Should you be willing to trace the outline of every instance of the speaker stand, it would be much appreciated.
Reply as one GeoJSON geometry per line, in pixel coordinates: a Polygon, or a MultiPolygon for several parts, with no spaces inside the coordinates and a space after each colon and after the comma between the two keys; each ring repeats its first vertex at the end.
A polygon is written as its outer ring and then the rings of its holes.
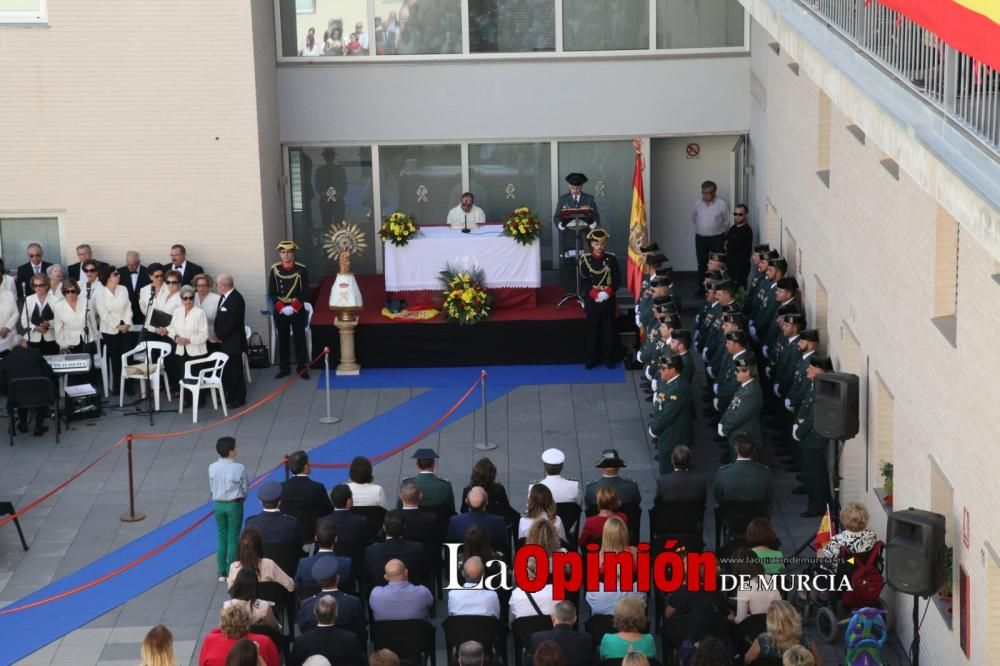
{"type": "Polygon", "coordinates": [[[834,440],[835,452],[833,467],[833,489],[831,505],[831,520],[836,523],[839,531],[840,497],[840,484],[842,479],[840,471],[843,450],[846,444],[845,440],[834,440]]]}
{"type": "Polygon", "coordinates": [[[913,612],[912,616],[913,628],[913,637],[910,650],[911,654],[911,666],[919,666],[919,656],[920,640],[919,629],[920,625],[919,610],[919,596],[913,595],[913,612]]]}

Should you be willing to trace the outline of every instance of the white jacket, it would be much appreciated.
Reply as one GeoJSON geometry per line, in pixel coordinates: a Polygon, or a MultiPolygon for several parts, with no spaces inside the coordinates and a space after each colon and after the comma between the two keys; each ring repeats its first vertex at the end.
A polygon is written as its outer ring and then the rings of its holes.
{"type": "MultiPolygon", "coordinates": [[[[34,325],[30,322],[37,306],[40,312],[45,306],[40,304],[37,295],[33,293],[27,296],[21,315],[21,322],[27,331],[24,336],[28,342],[55,341],[55,333],[52,325],[50,324],[49,329],[42,335],[34,330],[34,325]]],[[[54,313],[54,306],[58,303],[49,296],[45,302],[54,313]]]]}
{"type": "Polygon", "coordinates": [[[152,310],[156,309],[169,314],[173,313],[174,309],[182,305],[179,291],[171,295],[167,286],[164,283],[157,292],[150,308],[150,295],[152,288],[152,284],[143,287],[140,291],[139,302],[139,306],[145,317],[144,322],[147,330],[154,333],[156,332],[156,328],[151,325],[152,310]]]}
{"type": "Polygon", "coordinates": [[[208,329],[210,336],[214,333],[214,322],[218,309],[221,296],[214,292],[209,292],[204,301],[200,300],[200,296],[196,290],[194,298],[195,305],[203,310],[207,319],[208,329]]]}
{"type": "Polygon", "coordinates": [[[132,310],[127,289],[119,284],[113,292],[103,285],[99,287],[94,297],[94,303],[99,319],[99,331],[104,334],[118,334],[118,327],[122,322],[131,327],[132,323],[132,310]]]}
{"type": "Polygon", "coordinates": [[[173,339],[179,336],[191,339],[191,344],[185,346],[177,345],[174,353],[179,356],[202,356],[207,354],[208,329],[206,316],[203,310],[197,307],[192,307],[190,311],[186,313],[184,307],[180,306],[174,310],[172,320],[168,330],[169,337],[173,339]]]}
{"type": "Polygon", "coordinates": [[[96,339],[97,331],[96,324],[93,320],[94,312],[89,312],[91,318],[89,336],[85,336],[85,319],[88,313],[85,297],[78,297],[76,308],[71,307],[68,300],[61,301],[52,306],[55,317],[54,322],[55,340],[61,349],[67,349],[78,345],[84,342],[90,342],[96,339]]]}
{"type": "Polygon", "coordinates": [[[18,307],[13,292],[4,287],[0,289],[0,328],[7,328],[9,331],[6,337],[0,338],[0,351],[7,351],[18,344],[20,337],[17,333],[16,327],[19,313],[18,307]]]}

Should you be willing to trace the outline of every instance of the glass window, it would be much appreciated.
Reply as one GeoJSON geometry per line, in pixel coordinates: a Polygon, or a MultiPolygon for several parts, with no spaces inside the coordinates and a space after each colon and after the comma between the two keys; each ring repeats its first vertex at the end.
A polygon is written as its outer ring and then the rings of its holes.
{"type": "Polygon", "coordinates": [[[375,245],[376,224],[373,208],[373,181],[371,147],[367,146],[344,146],[333,148],[327,147],[289,148],[289,166],[293,238],[301,248],[301,261],[308,266],[312,274],[319,276],[336,271],[338,260],[327,258],[324,242],[326,233],[332,224],[339,224],[343,221],[357,224],[368,245],[363,255],[352,260],[353,270],[357,273],[372,273],[376,272],[375,245]]]}
{"type": "Polygon", "coordinates": [[[43,248],[44,260],[53,263],[61,263],[58,220],[54,218],[5,218],[0,221],[0,250],[2,254],[4,270],[9,273],[15,271],[17,266],[28,261],[27,254],[27,245],[38,242],[43,248]]]}
{"type": "Polygon", "coordinates": [[[625,270],[625,265],[632,197],[632,177],[634,168],[635,152],[630,140],[621,141],[559,143],[559,171],[562,194],[568,191],[568,187],[562,179],[566,174],[573,172],[583,173],[588,179],[582,190],[594,196],[600,217],[600,226],[606,229],[610,235],[608,249],[618,257],[621,270],[625,270]]]}
{"type": "Polygon", "coordinates": [[[279,7],[281,20],[282,52],[283,56],[321,57],[369,55],[370,37],[367,22],[367,0],[314,0],[308,3],[301,0],[279,0],[279,7]]]}
{"type": "Polygon", "coordinates": [[[469,0],[470,53],[500,53],[554,51],[555,45],[554,0],[469,0]]]}
{"type": "MultiPolygon", "coordinates": [[[[512,143],[508,144],[469,144],[470,191],[474,194],[476,204],[483,208],[488,222],[502,222],[515,207],[526,206],[536,212],[543,221],[548,218],[551,205],[550,148],[549,143],[512,143]]],[[[547,268],[551,267],[552,230],[549,225],[543,225],[541,250],[543,265],[547,268]]]]}
{"type": "Polygon", "coordinates": [[[420,0],[375,0],[376,43],[385,55],[446,54],[458,54],[462,52],[461,0],[420,0]]]}
{"type": "Polygon", "coordinates": [[[0,24],[47,23],[47,0],[0,0],[0,24]]]}
{"type": "Polygon", "coordinates": [[[459,145],[409,145],[405,146],[383,146],[379,147],[380,169],[380,192],[383,217],[397,210],[401,210],[416,217],[419,225],[445,225],[449,210],[458,204],[462,190],[461,163],[461,151],[459,145]]]}
{"type": "Polygon", "coordinates": [[[649,49],[649,4],[641,0],[563,0],[562,20],[563,24],[563,51],[592,51],[649,49]]]}
{"type": "Polygon", "coordinates": [[[700,0],[694,3],[687,0],[657,0],[657,48],[663,49],[728,47],[738,47],[744,45],[744,11],[738,0],[700,0]]]}

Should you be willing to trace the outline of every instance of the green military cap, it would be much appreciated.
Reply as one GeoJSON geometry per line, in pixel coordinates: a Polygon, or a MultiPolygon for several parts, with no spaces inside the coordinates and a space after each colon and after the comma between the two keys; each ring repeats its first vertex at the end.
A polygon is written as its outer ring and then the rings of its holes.
{"type": "Polygon", "coordinates": [[[622,468],[626,467],[626,463],[619,455],[616,449],[606,449],[602,451],[601,456],[595,464],[595,467],[600,468],[612,467],[615,468],[622,468]]]}
{"type": "Polygon", "coordinates": [[[782,317],[785,322],[793,325],[797,325],[804,328],[806,321],[804,313],[793,311],[782,314],[782,317]]]}
{"type": "Polygon", "coordinates": [[[663,367],[669,367],[679,371],[683,370],[683,358],[679,355],[669,355],[669,354],[662,357],[659,364],[663,367]]]}
{"type": "Polygon", "coordinates": [[[776,287],[788,291],[797,291],[799,288],[797,281],[794,277],[783,277],[776,282],[776,287]]]}
{"type": "Polygon", "coordinates": [[[807,341],[815,342],[819,343],[819,331],[816,329],[805,329],[800,334],[800,340],[807,341]]]}
{"type": "Polygon", "coordinates": [[[715,283],[714,288],[717,291],[723,291],[727,292],[731,294],[735,294],[736,290],[735,284],[730,280],[723,279],[715,283]]]}
{"type": "Polygon", "coordinates": [[[769,265],[783,272],[787,272],[788,268],[787,261],[783,258],[769,259],[769,265]]]}
{"type": "Polygon", "coordinates": [[[692,338],[692,332],[688,329],[676,328],[672,330],[672,338],[679,341],[684,342],[690,345],[692,338]]]}
{"type": "Polygon", "coordinates": [[[740,344],[744,346],[748,346],[748,339],[745,332],[740,330],[736,331],[727,332],[725,336],[726,341],[732,341],[736,343],[740,344]]]}
{"type": "Polygon", "coordinates": [[[758,244],[753,247],[753,252],[758,253],[764,253],[770,250],[769,243],[761,243],[763,244],[758,244]]]}
{"type": "Polygon", "coordinates": [[[661,253],[658,252],[650,255],[646,260],[646,263],[653,265],[664,263],[668,261],[667,257],[661,253]]]}
{"type": "Polygon", "coordinates": [[[741,325],[745,323],[745,320],[741,312],[723,312],[722,319],[723,323],[732,323],[741,325]]]}
{"type": "Polygon", "coordinates": [[[742,369],[748,369],[756,366],[756,360],[752,353],[748,352],[734,360],[734,365],[737,370],[742,369]]]}
{"type": "Polygon", "coordinates": [[[434,449],[428,448],[421,448],[417,449],[411,457],[411,459],[422,460],[427,460],[438,459],[439,457],[438,453],[434,449]]]}

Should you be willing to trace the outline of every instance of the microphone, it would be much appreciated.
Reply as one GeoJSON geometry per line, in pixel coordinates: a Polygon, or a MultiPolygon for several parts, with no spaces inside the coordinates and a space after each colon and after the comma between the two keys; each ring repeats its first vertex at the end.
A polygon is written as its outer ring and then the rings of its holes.
{"type": "Polygon", "coordinates": [[[465,214],[464,226],[462,230],[462,233],[470,233],[470,229],[468,227],[468,223],[467,214],[465,214]]]}

